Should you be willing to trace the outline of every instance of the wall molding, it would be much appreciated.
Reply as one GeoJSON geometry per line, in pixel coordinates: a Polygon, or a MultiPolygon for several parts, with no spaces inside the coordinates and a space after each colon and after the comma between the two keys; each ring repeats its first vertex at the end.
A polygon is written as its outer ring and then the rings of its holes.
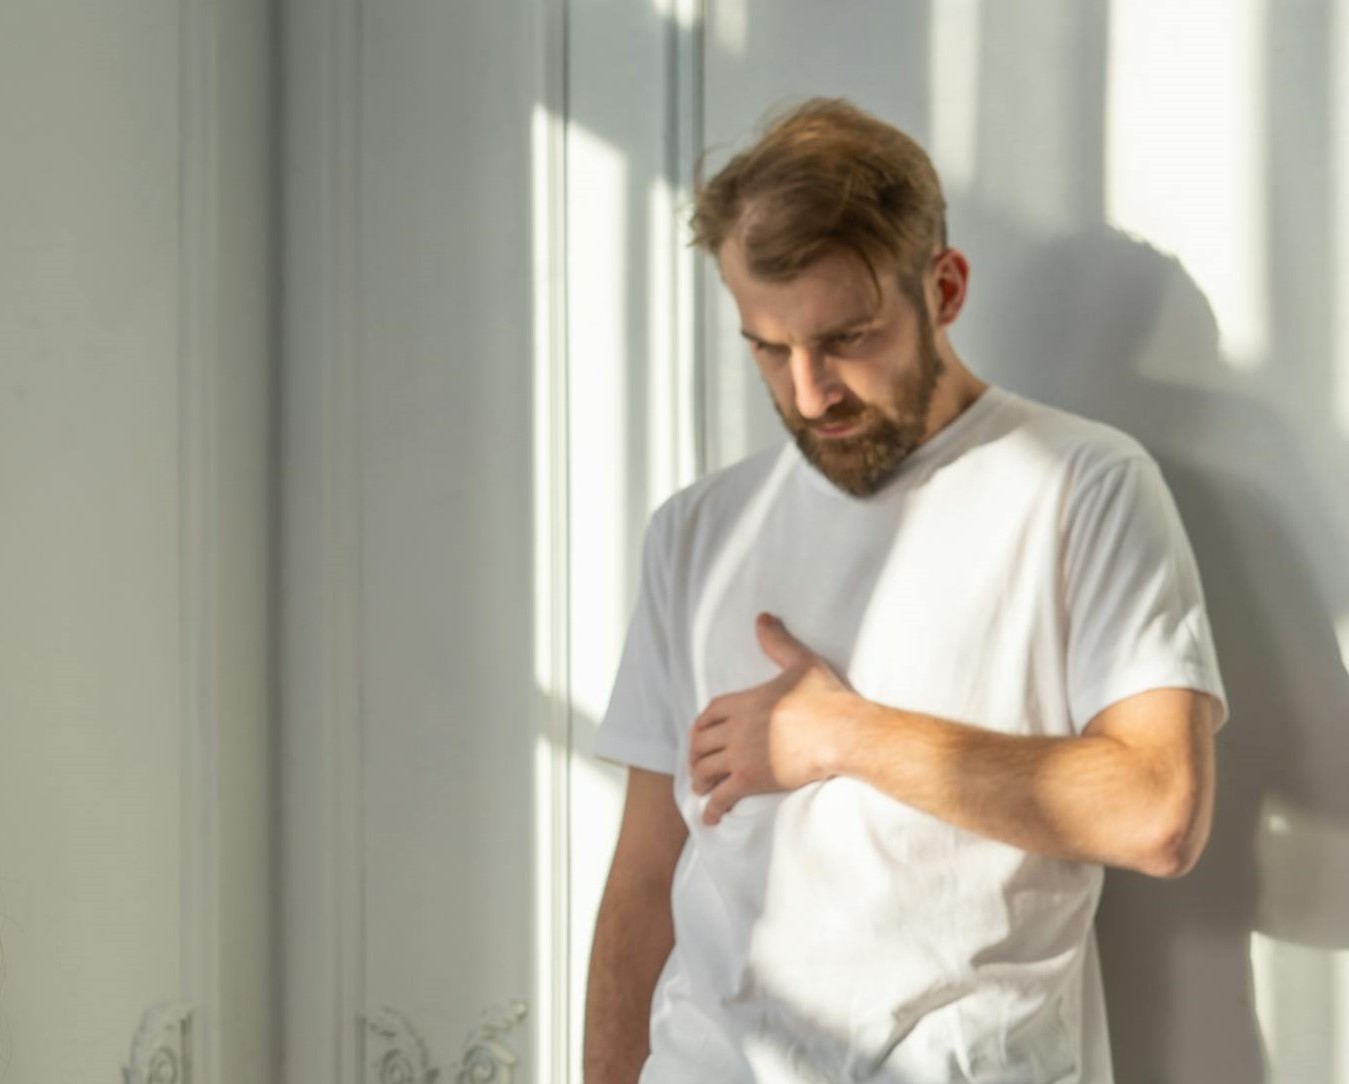
{"type": "Polygon", "coordinates": [[[220,1084],[219,1048],[221,923],[219,874],[220,858],[219,701],[217,683],[219,608],[219,478],[221,469],[217,420],[219,200],[217,191],[220,115],[217,91],[217,13],[214,0],[181,0],[179,70],[179,239],[180,293],[178,336],[179,380],[179,539],[182,749],[181,824],[181,984],[184,999],[195,1008],[198,1026],[192,1030],[194,1084],[220,1084]]]}
{"type": "MultiPolygon", "coordinates": [[[[705,373],[707,356],[707,323],[703,317],[708,287],[704,257],[688,245],[684,215],[677,212],[671,226],[675,235],[671,250],[675,253],[673,310],[675,401],[678,420],[674,430],[674,457],[681,486],[705,474],[708,462],[705,373]]],[[[669,135],[670,182],[678,212],[691,204],[693,171],[704,144],[704,63],[706,15],[706,0],[674,0],[675,17],[669,29],[674,42],[667,89],[667,120],[669,135]]]]}
{"type": "Polygon", "coordinates": [[[280,383],[282,469],[280,539],[281,826],[281,865],[282,1055],[287,1083],[364,1084],[366,949],[364,714],[361,395],[361,39],[364,9],[360,0],[282,4],[282,132],[277,173],[281,210],[283,307],[280,383]]]}
{"type": "Polygon", "coordinates": [[[532,245],[534,361],[533,381],[534,493],[534,590],[535,608],[534,681],[538,697],[534,783],[535,927],[533,1043],[539,1080],[564,1084],[569,1079],[570,991],[570,755],[572,736],[569,672],[569,466],[566,259],[566,159],[568,0],[533,0],[535,110],[531,134],[532,180],[532,245]]]}
{"type": "Polygon", "coordinates": [[[320,195],[322,228],[321,391],[322,649],[322,716],[325,741],[330,889],[336,912],[333,944],[332,1034],[336,1084],[361,1084],[365,1029],[360,1025],[365,996],[364,809],[362,759],[364,732],[362,632],[362,510],[360,424],[360,214],[361,0],[331,0],[327,6],[323,58],[324,129],[321,135],[324,167],[320,195]]]}

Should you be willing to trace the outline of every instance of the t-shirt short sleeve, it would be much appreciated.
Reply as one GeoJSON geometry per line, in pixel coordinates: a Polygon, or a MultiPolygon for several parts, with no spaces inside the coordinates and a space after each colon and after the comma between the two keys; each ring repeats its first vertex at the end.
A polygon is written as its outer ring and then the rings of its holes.
{"type": "Polygon", "coordinates": [[[1156,687],[1187,687],[1211,693],[1223,703],[1218,725],[1225,725],[1229,713],[1197,564],[1175,501],[1156,461],[1148,453],[1113,462],[1086,479],[1070,503],[1064,576],[1068,627],[1067,670],[1069,708],[1075,730],[1080,733],[1100,710],[1122,699],[1156,687]]]}
{"type": "Polygon", "coordinates": [[[678,739],[672,711],[670,548],[671,505],[669,501],[650,516],[644,533],[639,590],[607,708],[600,723],[592,752],[600,758],[671,775],[675,773],[678,739]]]}

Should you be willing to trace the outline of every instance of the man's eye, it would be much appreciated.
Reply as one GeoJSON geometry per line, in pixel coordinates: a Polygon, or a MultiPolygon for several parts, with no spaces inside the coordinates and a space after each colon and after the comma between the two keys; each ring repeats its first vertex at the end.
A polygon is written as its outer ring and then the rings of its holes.
{"type": "Polygon", "coordinates": [[[832,341],[832,345],[836,347],[846,347],[855,345],[861,341],[866,335],[866,331],[858,331],[839,336],[832,341]]]}

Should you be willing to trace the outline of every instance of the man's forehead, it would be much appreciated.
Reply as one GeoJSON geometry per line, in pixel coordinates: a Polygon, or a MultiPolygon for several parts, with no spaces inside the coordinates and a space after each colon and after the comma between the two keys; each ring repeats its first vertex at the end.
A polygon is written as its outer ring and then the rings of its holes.
{"type": "Polygon", "coordinates": [[[722,245],[717,257],[722,276],[729,282],[734,278],[736,285],[776,287],[809,280],[839,289],[862,293],[874,293],[874,285],[866,263],[859,254],[840,248],[827,251],[803,268],[789,280],[768,280],[755,276],[749,268],[743,243],[739,235],[734,235],[722,245]]]}
{"type": "Polygon", "coordinates": [[[763,280],[750,275],[741,250],[731,248],[729,241],[719,255],[722,276],[739,307],[745,332],[756,339],[769,337],[769,325],[789,326],[805,338],[824,335],[875,319],[885,308],[885,293],[878,297],[873,283],[860,261],[841,254],[825,257],[807,266],[799,275],[781,282],[763,280]]]}

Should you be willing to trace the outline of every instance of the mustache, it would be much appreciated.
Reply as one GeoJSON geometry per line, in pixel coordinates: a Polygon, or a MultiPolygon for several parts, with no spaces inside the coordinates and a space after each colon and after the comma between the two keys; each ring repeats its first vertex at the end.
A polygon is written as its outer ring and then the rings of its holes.
{"type": "Polygon", "coordinates": [[[825,428],[836,428],[857,421],[865,416],[866,410],[858,410],[850,413],[833,416],[827,416],[808,422],[798,415],[797,421],[800,426],[814,429],[825,428]]]}

